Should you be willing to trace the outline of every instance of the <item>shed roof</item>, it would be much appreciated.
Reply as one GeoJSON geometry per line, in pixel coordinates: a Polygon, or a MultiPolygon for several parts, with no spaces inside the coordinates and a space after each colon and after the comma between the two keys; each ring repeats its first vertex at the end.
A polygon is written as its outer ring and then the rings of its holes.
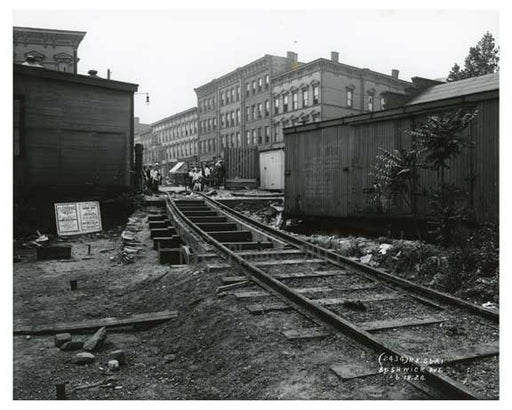
{"type": "Polygon", "coordinates": [[[414,105],[428,102],[435,101],[490,91],[499,90],[499,73],[494,73],[481,76],[434,86],[429,88],[414,98],[405,105],[414,105]]]}
{"type": "Polygon", "coordinates": [[[113,89],[121,91],[136,92],[138,88],[138,84],[129,83],[106,79],[97,76],[94,77],[87,75],[76,74],[67,72],[62,72],[41,67],[36,67],[26,66],[19,64],[14,64],[14,69],[13,71],[15,79],[17,75],[24,75],[61,81],[86,84],[87,85],[113,89]]]}

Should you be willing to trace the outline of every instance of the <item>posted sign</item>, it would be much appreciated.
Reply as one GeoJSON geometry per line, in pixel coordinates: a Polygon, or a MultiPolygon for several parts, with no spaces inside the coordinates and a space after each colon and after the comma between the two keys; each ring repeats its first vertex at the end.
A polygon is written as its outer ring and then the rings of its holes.
{"type": "Polygon", "coordinates": [[[55,209],[57,232],[59,236],[75,235],[95,232],[99,232],[102,230],[100,206],[98,201],[92,201],[88,202],[64,203],[55,203],[55,209]]]}

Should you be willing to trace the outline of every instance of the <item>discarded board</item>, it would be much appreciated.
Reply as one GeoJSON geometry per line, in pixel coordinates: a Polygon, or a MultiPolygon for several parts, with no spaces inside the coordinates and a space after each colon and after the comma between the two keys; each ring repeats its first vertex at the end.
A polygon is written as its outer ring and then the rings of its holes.
{"type": "Polygon", "coordinates": [[[151,313],[133,315],[126,318],[108,318],[88,320],[77,322],[60,323],[53,325],[40,325],[15,328],[12,332],[16,335],[52,334],[65,332],[76,333],[91,331],[95,331],[102,327],[112,328],[129,326],[134,325],[150,325],[160,323],[178,317],[178,311],[163,311],[151,313]]]}
{"type": "Polygon", "coordinates": [[[237,282],[230,284],[218,287],[216,290],[217,293],[219,293],[231,290],[232,289],[239,288],[247,285],[251,282],[247,280],[245,280],[243,281],[237,282]]]}
{"type": "Polygon", "coordinates": [[[362,323],[356,325],[366,331],[374,331],[381,330],[404,327],[408,327],[440,323],[445,321],[448,319],[438,316],[434,317],[428,317],[419,319],[415,318],[404,318],[387,320],[371,321],[362,323]]]}
{"type": "MultiPolygon", "coordinates": [[[[290,273],[276,274],[270,275],[276,279],[299,279],[314,278],[334,276],[341,275],[347,275],[348,272],[340,270],[335,270],[331,271],[320,271],[305,273],[290,273]]],[[[226,277],[222,278],[223,283],[230,283],[239,282],[248,279],[244,276],[233,276],[231,277],[226,277]]]]}
{"type": "Polygon", "coordinates": [[[336,363],[330,366],[330,369],[339,377],[343,380],[347,380],[375,375],[379,373],[379,366],[376,364],[372,364],[362,361],[357,362],[336,363]]]}
{"type": "MultiPolygon", "coordinates": [[[[283,302],[273,302],[271,303],[254,304],[246,306],[246,309],[250,312],[254,314],[259,314],[271,311],[279,311],[292,309],[292,306],[287,304],[283,302]]],[[[350,301],[353,299],[339,298],[325,298],[321,299],[316,299],[312,301],[321,306],[327,306],[340,305],[348,301],[350,301]]],[[[371,302],[389,300],[400,298],[402,296],[395,294],[390,295],[377,295],[368,297],[365,299],[360,299],[359,302],[371,302]]]]}
{"type": "MultiPolygon", "coordinates": [[[[261,297],[270,296],[269,292],[262,290],[257,291],[252,291],[238,292],[234,293],[234,297],[242,299],[246,298],[261,297]]],[[[309,288],[294,288],[293,290],[298,293],[302,294],[309,293],[320,293],[332,291],[332,289],[328,287],[313,287],[309,288]]]]}
{"type": "Polygon", "coordinates": [[[441,356],[442,362],[441,364],[434,364],[434,366],[437,366],[445,364],[452,364],[452,363],[480,358],[497,355],[499,354],[499,342],[493,342],[487,343],[464,347],[450,351],[446,352],[444,356],[441,356]]]}
{"type": "Polygon", "coordinates": [[[71,245],[53,245],[51,246],[44,246],[37,248],[37,259],[40,260],[65,259],[71,259],[71,245]]]}
{"type": "Polygon", "coordinates": [[[305,340],[319,338],[324,338],[333,334],[324,328],[318,327],[313,328],[298,329],[283,331],[282,334],[289,340],[305,340]]]}
{"type": "MultiPolygon", "coordinates": [[[[310,263],[323,264],[327,262],[322,259],[289,259],[291,260],[275,261],[268,261],[254,262],[253,265],[260,267],[267,267],[287,265],[296,265],[310,263]]],[[[212,272],[227,269],[232,266],[229,264],[212,264],[207,266],[208,272],[212,272]]]]}

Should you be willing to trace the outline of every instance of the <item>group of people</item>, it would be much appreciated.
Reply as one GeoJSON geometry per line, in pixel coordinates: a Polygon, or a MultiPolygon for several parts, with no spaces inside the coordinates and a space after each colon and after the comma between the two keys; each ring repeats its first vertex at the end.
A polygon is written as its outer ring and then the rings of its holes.
{"type": "Polygon", "coordinates": [[[159,191],[159,187],[162,181],[162,176],[160,172],[160,168],[158,163],[144,167],[144,172],[145,184],[147,191],[152,192],[150,193],[157,194],[159,191]]]}
{"type": "Polygon", "coordinates": [[[193,191],[203,191],[207,187],[214,188],[212,187],[218,188],[219,186],[224,184],[224,178],[225,172],[223,160],[220,160],[211,165],[207,164],[201,166],[201,168],[195,167],[190,170],[188,174],[188,186],[193,191]]]}

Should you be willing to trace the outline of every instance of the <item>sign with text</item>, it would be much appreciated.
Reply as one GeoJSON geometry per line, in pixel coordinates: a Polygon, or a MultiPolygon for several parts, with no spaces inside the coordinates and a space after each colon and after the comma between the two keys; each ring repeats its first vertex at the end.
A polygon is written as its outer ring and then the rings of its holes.
{"type": "Polygon", "coordinates": [[[100,206],[98,201],[91,201],[87,202],[63,203],[55,203],[55,209],[57,232],[59,236],[76,235],[96,232],[100,232],[102,229],[100,206]]]}

